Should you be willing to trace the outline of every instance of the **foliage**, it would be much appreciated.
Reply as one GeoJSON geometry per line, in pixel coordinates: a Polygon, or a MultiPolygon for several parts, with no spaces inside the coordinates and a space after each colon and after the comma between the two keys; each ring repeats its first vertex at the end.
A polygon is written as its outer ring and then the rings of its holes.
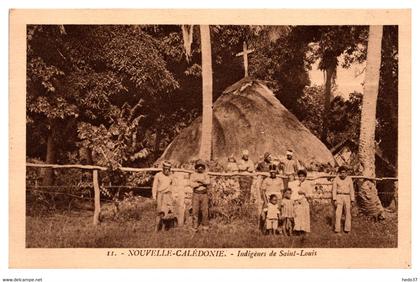
{"type": "Polygon", "coordinates": [[[344,61],[343,59],[342,67],[348,68],[352,63],[356,62],[360,63],[366,60],[366,48],[368,33],[367,26],[351,26],[348,25],[344,26],[301,26],[297,27],[300,35],[300,38],[308,43],[308,51],[307,55],[311,62],[319,60],[319,69],[324,71],[330,68],[336,69],[338,65],[338,57],[343,55],[344,61]]]}
{"type": "Polygon", "coordinates": [[[99,165],[111,167],[114,170],[120,166],[130,161],[134,161],[138,159],[146,158],[149,153],[148,149],[139,142],[137,142],[137,133],[140,120],[144,117],[140,116],[133,119],[124,115],[124,111],[122,111],[119,116],[115,118],[114,122],[107,128],[102,124],[97,126],[87,123],[80,123],[78,128],[79,136],[81,140],[81,145],[91,150],[92,152],[94,162],[99,165]]]}
{"type": "Polygon", "coordinates": [[[398,61],[398,26],[384,26],[382,44],[382,52],[379,89],[377,107],[377,116],[376,139],[386,158],[397,167],[398,163],[398,61]]]}
{"type": "Polygon", "coordinates": [[[307,57],[308,46],[306,41],[302,40],[303,38],[299,28],[295,27],[291,27],[287,31],[286,35],[281,36],[279,35],[273,37],[269,35],[275,27],[265,27],[267,35],[272,40],[264,40],[267,36],[258,37],[253,41],[255,46],[255,53],[251,56],[250,61],[251,67],[250,71],[252,75],[266,82],[270,88],[283,105],[293,113],[298,114],[299,112],[296,102],[303,93],[303,89],[310,84],[308,73],[309,67],[313,62],[312,59],[307,57]]]}
{"type": "MultiPolygon", "coordinates": [[[[73,137],[77,132],[85,137],[94,132],[99,133],[103,136],[94,136],[96,141],[105,143],[104,137],[108,137],[108,146],[122,152],[109,162],[120,164],[125,155],[133,153],[132,160],[146,157],[153,145],[139,143],[130,150],[123,152],[125,148],[121,143],[112,144],[109,135],[115,135],[118,129],[125,131],[124,141],[129,138],[135,140],[138,133],[147,132],[143,129],[152,127],[141,113],[147,113],[153,120],[157,111],[150,111],[180,85],[166,68],[166,64],[159,51],[155,39],[134,26],[65,26],[66,33],[62,34],[57,26],[31,26],[28,30],[28,93],[27,106],[28,120],[39,126],[47,125],[47,130],[59,120],[64,120],[73,117],[78,125],[78,131],[72,131],[73,137]],[[114,131],[112,133],[104,134],[105,129],[114,131]],[[141,129],[140,120],[146,120],[141,129]],[[125,126],[127,122],[132,123],[131,127],[125,126]],[[129,111],[130,116],[124,116],[129,111]]],[[[27,146],[30,151],[31,141],[27,146]]],[[[37,132],[42,129],[32,129],[37,132]]]]}
{"type": "Polygon", "coordinates": [[[215,217],[220,217],[229,222],[230,221],[235,218],[239,218],[242,214],[242,207],[245,203],[243,201],[240,196],[240,188],[239,183],[237,178],[216,177],[212,179],[212,183],[211,188],[209,191],[210,207],[211,215],[215,217]]]}
{"type": "Polygon", "coordinates": [[[310,44],[311,47],[308,55],[314,59],[319,61],[318,68],[324,72],[325,81],[324,112],[322,119],[322,130],[321,139],[327,146],[329,145],[328,134],[328,129],[330,121],[330,113],[332,96],[331,92],[336,80],[338,63],[338,57],[343,55],[344,59],[343,67],[349,67],[352,62],[365,60],[367,31],[366,27],[362,26],[313,26],[308,27],[311,31],[312,39],[314,42],[310,44]]]}
{"type": "MultiPolygon", "coordinates": [[[[331,103],[331,107],[329,115],[329,119],[335,122],[333,122],[328,124],[328,130],[329,134],[328,139],[332,147],[348,139],[357,141],[359,132],[362,96],[362,93],[350,93],[348,100],[339,95],[335,96],[331,103]]],[[[324,86],[312,86],[304,88],[304,94],[298,101],[298,107],[301,113],[300,118],[303,124],[315,134],[319,139],[322,133],[323,125],[319,122],[323,116],[324,86]]]]}
{"type": "MultiPolygon", "coordinates": [[[[119,185],[147,183],[151,178],[151,174],[124,174],[114,170],[121,165],[141,167],[151,166],[177,134],[191,123],[201,113],[201,55],[199,37],[193,37],[190,62],[185,61],[180,25],[164,25],[130,26],[124,25],[28,25],[27,30],[27,156],[45,161],[47,154],[47,142],[52,139],[57,163],[94,163],[108,166],[113,169],[113,173],[104,177],[103,182],[119,185]]],[[[251,26],[215,25],[211,27],[214,92],[214,99],[218,98],[224,89],[243,77],[243,58],[236,56],[245,40],[254,52],[249,55],[249,75],[266,81],[279,100],[291,111],[317,136],[321,137],[323,108],[323,88],[310,86],[308,72],[315,61],[320,61],[320,68],[325,69],[331,62],[329,57],[343,56],[343,68],[365,60],[367,32],[366,26],[251,26]]],[[[387,158],[395,165],[397,160],[398,96],[398,26],[385,26],[384,31],[380,87],[378,101],[376,140],[387,158]]],[[[358,138],[361,94],[352,93],[347,101],[338,95],[332,100],[330,118],[335,121],[328,125],[328,142],[332,146],[347,138],[358,138]]],[[[56,175],[56,183],[72,183],[72,177],[79,178],[71,174],[67,175],[56,175]]],[[[193,32],[198,33],[197,26],[193,32]]]]}

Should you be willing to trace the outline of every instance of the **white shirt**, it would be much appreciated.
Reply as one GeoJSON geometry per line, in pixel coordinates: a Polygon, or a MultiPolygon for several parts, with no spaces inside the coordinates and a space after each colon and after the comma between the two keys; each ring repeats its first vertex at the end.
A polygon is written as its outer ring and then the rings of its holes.
{"type": "Polygon", "coordinates": [[[267,205],[266,212],[267,210],[267,218],[270,219],[277,219],[280,213],[279,209],[278,204],[272,204],[270,201],[267,205]]]}
{"type": "Polygon", "coordinates": [[[166,175],[162,172],[158,172],[154,177],[152,188],[152,195],[155,200],[158,192],[163,192],[170,191],[171,186],[173,182],[172,174],[168,175],[169,176],[166,175]]]}

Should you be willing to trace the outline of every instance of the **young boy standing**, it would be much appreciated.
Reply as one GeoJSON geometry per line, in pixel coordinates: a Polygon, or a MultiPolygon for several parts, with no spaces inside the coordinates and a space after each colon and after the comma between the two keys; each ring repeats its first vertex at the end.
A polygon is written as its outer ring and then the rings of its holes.
{"type": "Polygon", "coordinates": [[[345,210],[345,219],[344,232],[349,233],[351,230],[351,207],[355,200],[354,188],[352,179],[347,176],[347,170],[345,166],[340,166],[338,170],[338,176],[334,179],[333,183],[332,194],[334,206],[336,207],[335,218],[335,232],[340,234],[341,230],[341,221],[343,209],[345,210]]]}
{"type": "Polygon", "coordinates": [[[294,219],[295,215],[294,208],[294,201],[291,199],[292,191],[289,187],[283,191],[285,192],[284,193],[283,198],[281,202],[281,214],[282,224],[283,234],[289,236],[291,236],[293,232],[294,224],[294,219]]]}
{"type": "Polygon", "coordinates": [[[264,209],[266,216],[265,221],[266,219],[266,230],[268,234],[272,234],[273,235],[277,232],[278,228],[278,224],[280,217],[280,212],[279,208],[277,195],[273,194],[271,194],[269,198],[269,201],[266,208],[264,209]]]}

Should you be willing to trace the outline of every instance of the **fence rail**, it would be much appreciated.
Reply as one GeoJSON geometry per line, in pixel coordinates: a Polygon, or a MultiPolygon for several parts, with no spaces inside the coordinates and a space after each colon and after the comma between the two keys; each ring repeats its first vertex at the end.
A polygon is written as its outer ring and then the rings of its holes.
{"type": "MultiPolygon", "coordinates": [[[[100,189],[98,175],[98,171],[106,171],[110,169],[107,167],[91,165],[71,164],[48,164],[26,163],[27,168],[28,167],[48,168],[55,169],[72,169],[72,168],[88,170],[92,170],[93,184],[92,186],[94,190],[94,207],[93,224],[98,226],[101,207],[100,204],[100,189]]],[[[211,176],[231,176],[229,177],[238,176],[268,176],[270,173],[263,173],[259,172],[247,173],[237,172],[239,173],[211,172],[207,172],[211,176]]],[[[128,172],[158,172],[162,170],[159,168],[140,168],[124,167],[120,167],[118,170],[128,172]]],[[[393,181],[398,181],[398,178],[394,177],[384,177],[380,178],[365,176],[352,175],[351,178],[354,179],[366,179],[376,181],[382,181],[386,180],[393,181]]],[[[321,175],[323,176],[312,177],[308,177],[307,180],[326,179],[330,179],[336,177],[336,175],[321,175]]],[[[190,174],[194,172],[193,170],[174,168],[173,167],[172,171],[177,172],[181,172],[190,174]]],[[[289,177],[282,175],[278,177],[287,179],[289,177]]]]}
{"type": "MultiPolygon", "coordinates": [[[[57,169],[75,168],[89,170],[97,170],[106,171],[110,169],[106,167],[90,165],[70,164],[63,165],[57,164],[46,164],[26,163],[26,166],[29,167],[50,168],[57,169]]],[[[235,173],[217,172],[208,172],[208,175],[213,176],[269,176],[269,173],[259,172],[247,173],[239,172],[235,173]]],[[[142,168],[124,167],[120,167],[119,170],[127,172],[158,172],[162,170],[161,168],[142,168]]],[[[348,176],[354,179],[365,179],[379,181],[390,180],[394,181],[398,181],[398,177],[384,177],[380,178],[365,176],[356,175],[348,176]]],[[[325,179],[330,179],[335,177],[338,175],[321,175],[323,176],[309,177],[308,176],[307,180],[325,179]]],[[[193,170],[175,168],[170,169],[175,172],[181,172],[190,174],[194,172],[193,170]]],[[[278,177],[287,179],[289,177],[282,175],[278,176],[278,177]]]]}

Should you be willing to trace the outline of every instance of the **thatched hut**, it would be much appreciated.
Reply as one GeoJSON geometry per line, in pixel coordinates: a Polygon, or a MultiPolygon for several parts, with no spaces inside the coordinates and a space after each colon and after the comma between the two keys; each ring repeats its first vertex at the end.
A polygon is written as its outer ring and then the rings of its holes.
{"type": "MultiPolygon", "coordinates": [[[[257,161],[267,150],[277,157],[283,157],[287,149],[292,149],[295,153],[295,157],[306,166],[312,163],[334,165],[335,161],[331,153],[323,143],[316,137],[291,113],[285,108],[263,82],[250,78],[244,78],[226,89],[213,105],[213,132],[212,159],[223,165],[232,154],[238,159],[243,149],[248,149],[252,160],[257,161]]],[[[198,158],[201,135],[201,116],[188,127],[183,130],[166,149],[160,159],[169,160],[178,165],[187,163],[198,158]]]]}

